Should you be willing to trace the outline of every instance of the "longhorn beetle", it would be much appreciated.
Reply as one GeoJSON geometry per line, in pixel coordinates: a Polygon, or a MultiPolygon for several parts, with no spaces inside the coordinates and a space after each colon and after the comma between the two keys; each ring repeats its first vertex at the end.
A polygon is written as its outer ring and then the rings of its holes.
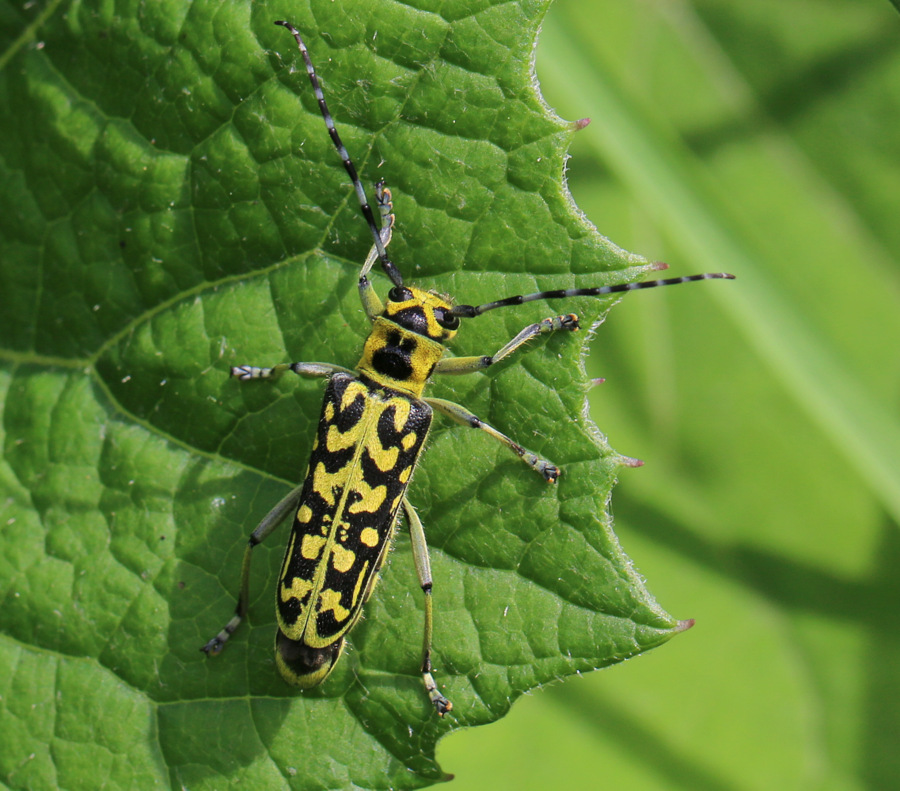
{"type": "Polygon", "coordinates": [[[423,525],[405,495],[435,411],[467,427],[479,429],[507,447],[547,482],[556,483],[560,471],[554,464],[530,452],[456,403],[422,395],[433,374],[466,374],[484,370],[520,349],[528,340],[548,332],[579,329],[575,314],[552,316],[526,327],[493,355],[446,358],[444,346],[456,335],[461,322],[498,308],[534,301],[581,296],[596,296],[699,280],[734,277],[719,273],[589,288],[562,289],[509,297],[480,305],[454,305],[449,297],[405,283],[387,252],[394,220],[390,191],[380,181],[375,188],[380,228],[359,177],[335,127],[307,49],[295,26],[278,20],[296,40],[328,132],[353,185],[374,242],[359,274],[358,287],[363,309],[372,326],[355,372],[329,363],[284,363],[268,368],[244,365],[231,368],[231,375],[240,380],[274,380],[289,370],[301,376],[327,379],[323,406],[304,482],[282,499],[252,532],[242,562],[241,583],[235,614],[222,630],[201,649],[208,654],[218,654],[247,613],[251,552],[286,516],[293,515],[293,526],[280,572],[276,597],[278,630],[275,641],[276,663],[285,681],[307,689],[320,684],[332,671],[343,649],[344,638],[360,618],[390,547],[401,507],[406,516],[418,578],[424,593],[424,628],[421,672],[427,695],[440,716],[451,710],[452,703],[438,690],[432,675],[432,578],[423,525]],[[393,285],[383,305],[368,277],[377,260],[393,285]]]}

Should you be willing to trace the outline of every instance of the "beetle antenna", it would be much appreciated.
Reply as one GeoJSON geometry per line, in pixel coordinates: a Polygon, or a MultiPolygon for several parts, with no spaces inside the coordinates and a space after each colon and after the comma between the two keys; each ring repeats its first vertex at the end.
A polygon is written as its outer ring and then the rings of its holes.
{"type": "Polygon", "coordinates": [[[598,296],[615,293],[666,286],[708,279],[734,279],[734,275],[723,273],[706,273],[688,276],[597,287],[554,290],[514,296],[477,306],[467,305],[455,305],[451,311],[452,315],[462,318],[472,318],[494,309],[539,300],[565,298],[581,296],[598,296]]]}
{"type": "Polygon", "coordinates": [[[358,175],[355,167],[338,133],[328,107],[316,72],[305,44],[298,30],[290,22],[279,20],[275,24],[286,28],[295,38],[305,63],[307,72],[328,131],[334,145],[353,184],[360,204],[361,210],[374,239],[374,245],[383,269],[395,286],[402,285],[402,275],[389,257],[379,231],[363,185],[358,175]]]}

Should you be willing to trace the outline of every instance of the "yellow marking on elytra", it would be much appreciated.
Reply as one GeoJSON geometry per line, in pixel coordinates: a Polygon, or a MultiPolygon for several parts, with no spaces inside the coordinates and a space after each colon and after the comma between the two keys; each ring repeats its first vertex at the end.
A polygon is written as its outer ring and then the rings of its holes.
{"type": "Polygon", "coordinates": [[[408,432],[401,440],[401,444],[404,450],[408,451],[412,448],[415,443],[417,439],[417,434],[414,432],[408,432]]]}
{"type": "Polygon", "coordinates": [[[356,486],[356,491],[361,495],[362,499],[351,504],[348,509],[349,513],[353,514],[364,513],[374,513],[381,507],[384,502],[387,495],[387,487],[384,485],[380,485],[373,488],[361,477],[356,486]]]}
{"type": "Polygon", "coordinates": [[[345,621],[351,611],[341,605],[341,593],[332,589],[324,589],[319,596],[319,606],[318,610],[320,614],[333,610],[335,621],[340,622],[345,621]]]}
{"type": "Polygon", "coordinates": [[[354,552],[338,544],[332,546],[333,566],[338,572],[344,573],[350,570],[355,562],[356,556],[354,552]]]}
{"type": "Polygon", "coordinates": [[[331,424],[328,430],[326,441],[326,447],[328,452],[334,452],[344,450],[354,445],[359,440],[359,432],[355,430],[355,426],[350,430],[345,433],[341,433],[336,425],[331,424]]]}
{"type": "MultiPolygon", "coordinates": [[[[323,462],[315,463],[310,471],[312,487],[330,508],[324,513],[316,514],[305,503],[297,510],[309,518],[305,523],[309,535],[298,534],[296,550],[301,556],[319,562],[311,580],[293,583],[298,598],[312,594],[316,603],[298,618],[308,624],[296,638],[313,647],[320,648],[333,643],[333,636],[317,638],[314,613],[332,612],[336,622],[346,627],[355,622],[366,586],[366,576],[372,569],[371,561],[366,561],[360,577],[339,586],[349,599],[353,583],[353,603],[342,598],[340,591],[323,587],[329,570],[348,575],[353,574],[358,555],[357,547],[380,545],[381,539],[377,530],[369,527],[363,542],[358,532],[351,531],[347,518],[351,514],[376,512],[384,506],[388,490],[386,485],[370,486],[364,478],[360,459],[365,451],[380,457],[382,462],[390,461],[390,469],[394,469],[400,450],[383,448],[377,436],[378,420],[386,407],[385,400],[374,398],[364,388],[350,385],[342,398],[342,408],[353,404],[359,391],[365,393],[364,406],[358,420],[348,432],[340,433],[333,424],[325,431],[322,443],[329,453],[340,447],[354,448],[353,457],[335,473],[329,473],[323,462]]],[[[400,399],[387,399],[407,406],[403,419],[408,419],[409,405],[400,399]]]]}
{"type": "Polygon", "coordinates": [[[378,544],[379,538],[378,531],[370,527],[364,527],[360,534],[360,542],[369,547],[374,547],[378,544]]]}
{"type": "Polygon", "coordinates": [[[399,454],[399,448],[384,448],[381,444],[377,437],[372,437],[373,441],[367,448],[370,458],[382,472],[388,472],[396,465],[399,454]]]}
{"type": "Polygon", "coordinates": [[[298,532],[292,530],[289,541],[282,564],[281,570],[279,576],[279,580],[283,582],[287,573],[290,560],[293,556],[298,532]]]}
{"type": "Polygon", "coordinates": [[[305,534],[302,539],[300,552],[303,558],[309,560],[315,560],[320,556],[322,549],[326,542],[326,537],[312,534],[305,534]]]}
{"type": "Polygon", "coordinates": [[[300,601],[306,596],[313,586],[311,582],[298,577],[294,577],[291,582],[291,586],[289,587],[282,585],[280,593],[282,602],[287,602],[292,599],[300,601]]]}
{"type": "Polygon", "coordinates": [[[408,399],[392,398],[385,405],[385,409],[395,406],[394,419],[394,423],[395,431],[399,433],[406,425],[409,419],[411,408],[411,404],[408,399]]]}
{"type": "Polygon", "coordinates": [[[335,505],[335,489],[341,489],[345,484],[348,474],[347,468],[343,468],[334,473],[328,473],[323,462],[319,462],[313,474],[313,488],[329,506],[335,505]]]}
{"type": "Polygon", "coordinates": [[[297,520],[301,523],[305,524],[309,522],[313,514],[311,509],[308,505],[304,504],[298,509],[297,515],[297,520]]]}
{"type": "Polygon", "coordinates": [[[409,466],[402,471],[399,475],[398,478],[401,483],[406,484],[409,480],[413,470],[413,466],[409,466]]]}
{"type": "Polygon", "coordinates": [[[368,559],[364,564],[355,584],[351,600],[351,608],[355,608],[358,598],[362,583],[365,578],[369,563],[368,559]]]}
{"type": "Polygon", "coordinates": [[[335,414],[334,404],[329,401],[325,406],[323,413],[323,416],[326,422],[330,423],[333,419],[335,414]]]}
{"type": "Polygon", "coordinates": [[[341,411],[346,410],[356,400],[359,395],[365,395],[366,389],[362,383],[357,381],[352,381],[347,386],[343,394],[340,407],[341,411]]]}

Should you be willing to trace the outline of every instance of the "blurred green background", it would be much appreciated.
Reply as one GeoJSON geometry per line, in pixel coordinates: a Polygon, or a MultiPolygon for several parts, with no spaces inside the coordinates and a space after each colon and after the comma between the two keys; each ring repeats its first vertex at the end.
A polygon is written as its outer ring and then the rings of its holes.
{"type": "Polygon", "coordinates": [[[612,498],[618,536],[663,606],[678,617],[698,619],[694,630],[635,661],[527,696],[500,723],[447,737],[437,751],[443,767],[457,776],[453,789],[892,789],[900,786],[900,580],[900,422],[898,416],[900,313],[900,16],[887,0],[763,0],[741,4],[730,0],[558,0],[547,17],[537,51],[537,71],[546,101],[565,119],[592,118],[573,146],[568,179],[577,204],[603,232],[625,248],[670,263],[673,274],[725,270],[740,278],[726,287],[703,284],[627,296],[597,333],[588,372],[608,380],[593,391],[593,417],[618,451],[646,460],[644,469],[627,471],[612,498]]]}

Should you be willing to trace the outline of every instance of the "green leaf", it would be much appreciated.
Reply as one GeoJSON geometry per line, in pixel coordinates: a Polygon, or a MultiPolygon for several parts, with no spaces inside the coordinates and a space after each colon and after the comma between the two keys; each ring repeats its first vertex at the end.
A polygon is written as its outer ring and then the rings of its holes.
{"type": "MultiPolygon", "coordinates": [[[[321,400],[321,382],[238,383],[227,376],[231,364],[308,360],[354,366],[367,326],[356,296],[358,269],[371,241],[289,35],[271,23],[285,12],[274,3],[172,2],[3,8],[3,70],[0,74],[0,257],[5,309],[0,315],[0,390],[3,394],[0,720],[13,737],[0,746],[0,775],[9,787],[354,787],[417,787],[445,777],[433,758],[436,739],[454,728],[495,721],[523,692],[561,677],[609,665],[666,641],[683,627],[655,603],[614,538],[607,509],[611,486],[623,462],[583,413],[588,384],[580,361],[587,334],[551,337],[489,373],[434,384],[434,395],[457,400],[565,470],[557,487],[549,487],[486,436],[456,427],[438,426],[410,490],[430,542],[435,583],[435,676],[455,710],[439,721],[424,696],[419,675],[422,603],[407,539],[403,534],[347,653],[325,685],[303,696],[280,681],[272,659],[273,591],[283,545],[275,537],[254,551],[249,621],[214,661],[198,650],[231,616],[246,535],[302,474],[321,400]]],[[[398,220],[390,252],[406,278],[474,304],[519,292],[638,279],[644,262],[603,239],[575,210],[562,181],[565,152],[576,128],[549,114],[531,80],[532,47],[546,3],[450,3],[437,13],[403,6],[325,0],[293,13],[320,71],[333,115],[365,181],[388,180],[398,220]]],[[[453,353],[489,354],[549,308],[531,304],[470,322],[453,353]]],[[[611,302],[580,298],[564,305],[591,327],[611,302]]]]}

